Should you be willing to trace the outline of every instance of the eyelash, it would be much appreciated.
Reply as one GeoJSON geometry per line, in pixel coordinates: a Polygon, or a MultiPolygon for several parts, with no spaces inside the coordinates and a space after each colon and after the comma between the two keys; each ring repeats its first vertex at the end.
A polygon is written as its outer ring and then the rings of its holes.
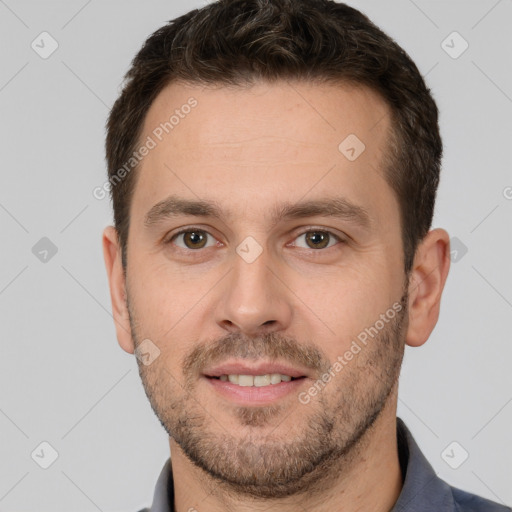
{"type": "MultiPolygon", "coordinates": [[[[346,243],[346,239],[328,230],[321,228],[310,227],[310,228],[297,234],[294,239],[295,240],[301,236],[313,232],[327,233],[337,241],[337,243],[346,243]]],[[[164,242],[165,245],[170,244],[179,236],[183,234],[196,231],[207,234],[215,239],[213,235],[204,229],[199,227],[189,226],[191,227],[184,228],[179,231],[175,233],[169,238],[167,238],[164,242]]],[[[324,251],[333,247],[338,244],[333,245],[322,249],[318,249],[308,248],[314,252],[320,252],[324,251]]],[[[192,252],[200,252],[200,249],[184,249],[181,247],[177,248],[192,252]]]]}

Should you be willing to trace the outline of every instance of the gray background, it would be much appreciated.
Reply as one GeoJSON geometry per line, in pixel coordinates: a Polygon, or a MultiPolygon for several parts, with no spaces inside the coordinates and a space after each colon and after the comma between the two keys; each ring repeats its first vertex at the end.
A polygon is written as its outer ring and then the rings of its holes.
{"type": "MultiPolygon", "coordinates": [[[[109,200],[95,200],[91,191],[105,182],[104,123],[130,61],[146,37],[171,18],[203,4],[199,1],[28,1],[0,0],[0,138],[1,142],[0,225],[2,236],[0,275],[1,352],[0,371],[0,511],[133,511],[150,504],[157,476],[169,454],[166,434],[151,410],[138,377],[136,360],[121,350],[116,341],[100,244],[102,228],[111,222],[109,200]],[[30,47],[42,31],[48,31],[60,46],[45,60],[30,47]],[[58,452],[58,459],[46,470],[37,464],[33,451],[45,440],[58,452]],[[59,252],[49,252],[43,236],[51,240],[59,252]]],[[[400,388],[399,414],[406,422],[438,474],[452,484],[500,502],[512,504],[512,394],[510,321],[512,317],[512,180],[510,148],[512,140],[511,0],[451,1],[350,1],[398,41],[416,62],[440,106],[445,155],[434,225],[446,228],[455,241],[452,267],[443,297],[441,318],[430,340],[420,349],[407,348],[400,388]],[[470,45],[457,59],[464,42],[457,36],[446,37],[456,30],[470,45]]]]}

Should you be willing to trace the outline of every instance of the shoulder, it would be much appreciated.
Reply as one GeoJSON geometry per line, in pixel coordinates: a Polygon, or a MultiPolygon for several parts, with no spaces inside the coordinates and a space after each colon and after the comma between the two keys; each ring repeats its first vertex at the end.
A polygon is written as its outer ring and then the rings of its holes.
{"type": "Polygon", "coordinates": [[[455,504],[457,505],[457,512],[512,512],[512,508],[500,504],[489,500],[482,497],[457,488],[451,487],[452,492],[455,504]]]}

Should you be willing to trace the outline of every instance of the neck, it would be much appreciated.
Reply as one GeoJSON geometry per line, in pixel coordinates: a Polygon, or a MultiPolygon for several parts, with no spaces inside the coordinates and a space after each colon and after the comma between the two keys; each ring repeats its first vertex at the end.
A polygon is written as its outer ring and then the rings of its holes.
{"type": "Polygon", "coordinates": [[[330,511],[357,512],[369,510],[376,512],[389,512],[399,497],[403,481],[399,462],[396,432],[396,393],[392,393],[386,406],[370,429],[366,432],[350,455],[351,462],[347,465],[347,460],[340,461],[339,468],[334,465],[317,489],[309,489],[307,494],[299,496],[292,496],[278,500],[257,500],[224,492],[219,484],[201,469],[192,464],[172,438],[170,437],[171,461],[174,480],[175,508],[176,512],[220,512],[230,511],[245,512],[259,510],[264,505],[266,511],[296,512],[298,502],[301,508],[310,512],[325,512],[330,511]]]}

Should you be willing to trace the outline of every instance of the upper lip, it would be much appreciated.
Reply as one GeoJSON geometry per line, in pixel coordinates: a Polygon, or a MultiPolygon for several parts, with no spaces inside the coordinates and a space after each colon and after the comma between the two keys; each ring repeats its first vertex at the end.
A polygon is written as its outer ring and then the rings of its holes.
{"type": "Polygon", "coordinates": [[[203,374],[208,377],[219,377],[222,375],[250,375],[254,376],[259,375],[263,375],[275,373],[285,375],[292,377],[307,377],[307,373],[298,368],[294,368],[286,364],[274,362],[263,362],[252,365],[249,365],[245,362],[233,362],[229,363],[224,363],[204,370],[203,374]]]}

